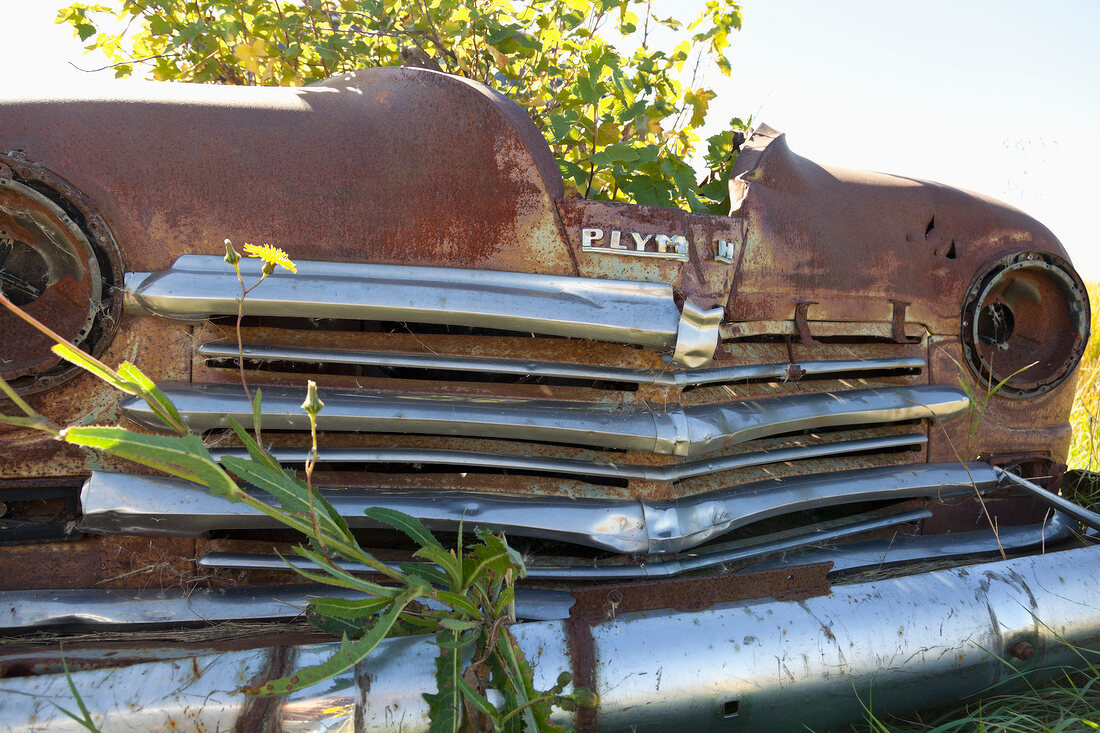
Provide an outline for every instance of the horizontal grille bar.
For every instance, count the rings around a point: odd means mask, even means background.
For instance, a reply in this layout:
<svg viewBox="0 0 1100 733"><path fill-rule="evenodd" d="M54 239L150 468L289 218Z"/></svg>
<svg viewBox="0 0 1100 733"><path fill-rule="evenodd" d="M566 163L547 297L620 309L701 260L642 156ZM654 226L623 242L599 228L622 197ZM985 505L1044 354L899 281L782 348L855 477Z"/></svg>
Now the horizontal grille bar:
<svg viewBox="0 0 1100 733"><path fill-rule="evenodd" d="M913 510L889 516L844 523L825 529L814 525L795 535L779 539L766 536L740 546L713 552L693 552L690 556L648 561L641 564L588 564L559 567L528 565L525 578L532 580L613 580L667 578L728 563L743 561L840 539L904 523L917 521L932 516L928 510ZM197 563L202 567L214 569L251 570L276 570L309 569L315 566L308 559L299 557L240 553L212 552L201 557ZM351 572L375 573L370 568L354 562L336 561L338 566Z"/></svg>
<svg viewBox="0 0 1100 733"><path fill-rule="evenodd" d="M108 589L61 589L18 591L0 591L0 630L56 627L177 625L193 623L294 618L303 615L310 598L331 596L335 591L331 585L306 585L221 588L169 589L156 592ZM571 594L561 591L516 588L516 617L531 620L566 619L574 600ZM341 589L339 595L351 601L371 597L365 593Z"/></svg>
<svg viewBox="0 0 1100 733"><path fill-rule="evenodd" d="M320 455L321 463L408 463L453 466L469 469L496 469L576 475L592 478L607 478L661 481L676 481L717 472L775 463L920 446L928 442L924 434L903 434L764 450L662 466L637 465L483 453L468 451L421 449L357 448L326 448ZM310 450L278 448L271 451L278 461L286 464L303 463L310 457ZM216 460L227 455L248 458L248 452L243 449L210 451Z"/></svg>
<svg viewBox="0 0 1100 733"><path fill-rule="evenodd" d="M827 427L879 424L929 418L943 421L966 410L967 396L957 388L934 385L915 386L795 395L699 406L663 406L578 403L526 399L437 396L399 396L361 391L323 390L320 396L326 405L317 418L317 429L332 431L381 432L469 436L574 444L615 449L638 450L670 455L697 456L758 438ZM186 424L196 431L230 427L230 417L249 427L254 414L241 388L233 385L166 384L163 391L178 408ZM265 387L262 400L264 429L310 430L309 419L301 407L303 391ZM129 398L121 404L127 416L148 428L163 429L147 404L138 398Z"/></svg>
<svg viewBox="0 0 1100 733"><path fill-rule="evenodd" d="M682 310L675 305L672 287L666 284L495 271L314 261L297 262L297 274L275 271L243 301L245 315L394 321L478 327L616 342L673 350L675 363L690 367L701 366L712 360L723 310L702 311L686 302ZM183 255L168 270L152 273L129 273L126 277L126 312L189 320L237 313L240 284L235 273L219 256ZM238 263L244 276L259 279L262 264L256 259Z"/></svg>
<svg viewBox="0 0 1100 733"><path fill-rule="evenodd" d="M912 357L779 363L686 370L647 370L529 360L447 356L423 354L304 348L281 346L245 345L240 352L234 343L206 343L196 349L201 356L220 359L237 359L242 355L247 360L419 369L606 381L683 387L755 380L786 380L796 373L800 378L823 376L857 376L869 372L922 370L925 363L923 358Z"/></svg>
<svg viewBox="0 0 1100 733"><path fill-rule="evenodd" d="M883 540L874 540L805 550L755 565L746 570L759 570L825 562L833 562L832 572L876 568L905 563L971 558L975 560L984 556L1000 557L1006 552L1042 548L1049 550L1072 537L1077 526L1073 519L1059 511L1053 511L1045 521L1026 525L1000 526L995 530L989 528L962 532L900 537Z"/></svg>
<svg viewBox="0 0 1100 733"><path fill-rule="evenodd" d="M659 554L683 551L732 530L782 514L856 502L949 496L996 487L999 478L987 464L951 464L867 469L760 482L693 497L669 501L610 500L440 492L369 490L327 490L325 497L353 528L378 527L363 512L370 507L386 507L420 518L431 530L456 530L461 523L503 529L513 535L547 538L626 554ZM280 527L276 521L249 506L215 497L200 485L178 479L94 472L82 488L83 531L193 537L214 529L268 529Z"/></svg>

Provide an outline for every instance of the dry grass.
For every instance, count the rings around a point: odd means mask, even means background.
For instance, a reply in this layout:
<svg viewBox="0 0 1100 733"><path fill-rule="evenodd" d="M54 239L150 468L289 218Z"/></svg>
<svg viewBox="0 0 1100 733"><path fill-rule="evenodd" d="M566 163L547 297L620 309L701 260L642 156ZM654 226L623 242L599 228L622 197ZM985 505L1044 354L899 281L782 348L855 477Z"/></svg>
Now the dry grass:
<svg viewBox="0 0 1100 733"><path fill-rule="evenodd" d="M1100 402L1100 322L1100 282L1089 282L1088 289L1092 307L1091 324L1092 335L1081 364L1077 391L1071 416L1074 434L1068 461L1069 467L1093 470L1100 469Z"/></svg>

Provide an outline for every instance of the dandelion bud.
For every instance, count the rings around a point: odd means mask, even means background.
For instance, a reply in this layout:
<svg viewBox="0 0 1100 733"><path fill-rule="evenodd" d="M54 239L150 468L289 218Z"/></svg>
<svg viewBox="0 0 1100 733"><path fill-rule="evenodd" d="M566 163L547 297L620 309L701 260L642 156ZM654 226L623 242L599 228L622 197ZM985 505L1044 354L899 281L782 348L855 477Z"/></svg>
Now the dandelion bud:
<svg viewBox="0 0 1100 733"><path fill-rule="evenodd" d="M241 255L234 250L231 240L227 238L224 241L226 252L224 257L224 261L233 266L237 265L241 259Z"/></svg>
<svg viewBox="0 0 1100 733"><path fill-rule="evenodd" d="M319 399L317 387L315 381L309 380L307 384L307 396L301 407L312 416L316 416L324 407L324 403Z"/></svg>

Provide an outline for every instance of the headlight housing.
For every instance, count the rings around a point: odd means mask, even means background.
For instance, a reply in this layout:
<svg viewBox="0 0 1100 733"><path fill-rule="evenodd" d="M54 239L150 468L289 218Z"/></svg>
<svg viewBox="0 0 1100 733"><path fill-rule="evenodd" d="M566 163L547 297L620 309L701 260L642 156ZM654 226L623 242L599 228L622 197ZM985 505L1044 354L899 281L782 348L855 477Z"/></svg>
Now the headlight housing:
<svg viewBox="0 0 1100 733"><path fill-rule="evenodd" d="M965 296L961 324L964 356L970 368L987 388L1003 383L999 393L1007 397L1021 398L1043 394L1064 381L1080 361L1089 337L1090 310L1087 292L1080 277L1066 260L1047 252L1023 251L1000 258L989 265L975 278Z"/></svg>

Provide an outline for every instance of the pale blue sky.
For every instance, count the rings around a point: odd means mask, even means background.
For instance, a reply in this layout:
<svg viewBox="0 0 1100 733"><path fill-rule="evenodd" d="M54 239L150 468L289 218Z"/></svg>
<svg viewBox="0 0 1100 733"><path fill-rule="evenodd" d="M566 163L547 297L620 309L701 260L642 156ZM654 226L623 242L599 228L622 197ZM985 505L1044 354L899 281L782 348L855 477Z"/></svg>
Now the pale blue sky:
<svg viewBox="0 0 1100 733"><path fill-rule="evenodd" d="M1095 175L1100 169L1100 41L1100 1L1059 0L1038 4L1009 0L925 0L919 3L864 0L743 0L744 30L733 42L733 77L726 79L713 70L704 80L718 92L712 119L719 124L732 116L750 115L788 133L789 144L797 152L821 162L930 179L996 196L1035 215L1059 236L1086 277L1100 278L1100 250L1093 220ZM68 29L52 25L55 0L0 0L0 83L56 84L67 77L90 83L66 61L94 67L95 61L81 60L79 46ZM664 2L661 11L688 18L703 0Z"/></svg>

